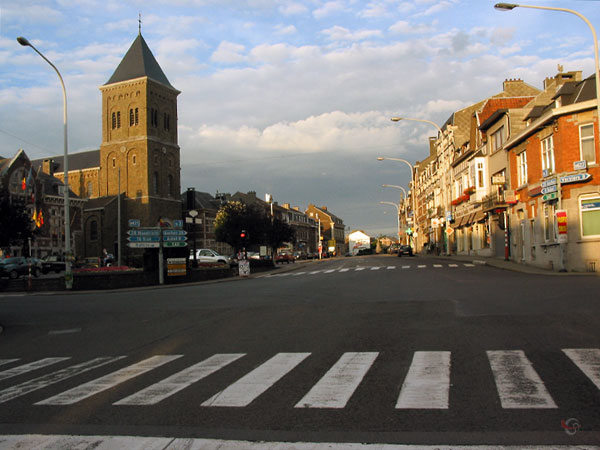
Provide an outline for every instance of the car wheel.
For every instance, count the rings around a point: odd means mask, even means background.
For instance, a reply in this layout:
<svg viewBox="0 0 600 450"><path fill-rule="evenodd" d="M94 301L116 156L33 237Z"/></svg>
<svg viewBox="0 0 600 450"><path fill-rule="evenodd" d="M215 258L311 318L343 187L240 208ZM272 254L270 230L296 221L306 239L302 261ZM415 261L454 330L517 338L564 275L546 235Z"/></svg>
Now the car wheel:
<svg viewBox="0 0 600 450"><path fill-rule="evenodd" d="M11 270L13 271L9 272L9 278L12 279L17 279L19 276L18 272L15 270Z"/></svg>
<svg viewBox="0 0 600 450"><path fill-rule="evenodd" d="M41 274L41 270L39 268L35 268L33 271L33 275L36 277L39 277Z"/></svg>

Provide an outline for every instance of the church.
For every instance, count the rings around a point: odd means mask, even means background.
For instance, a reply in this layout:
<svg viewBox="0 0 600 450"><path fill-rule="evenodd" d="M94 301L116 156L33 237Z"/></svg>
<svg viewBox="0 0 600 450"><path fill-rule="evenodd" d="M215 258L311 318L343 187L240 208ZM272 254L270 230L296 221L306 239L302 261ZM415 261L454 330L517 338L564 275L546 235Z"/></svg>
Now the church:
<svg viewBox="0 0 600 450"><path fill-rule="evenodd" d="M68 179L70 190L81 199L86 199L81 220L81 229L73 235L75 253L77 257L100 256L104 249L117 256L120 243L123 261L130 263L136 251L127 247L127 232L129 219L137 219L141 227L172 226L174 220L181 219L180 180L180 153L177 130L177 98L180 92L171 85L140 32L107 83L100 87L102 98L102 141L99 149L70 154ZM30 161L35 170L64 181L64 156L57 156ZM117 242L120 228L121 243Z"/></svg>

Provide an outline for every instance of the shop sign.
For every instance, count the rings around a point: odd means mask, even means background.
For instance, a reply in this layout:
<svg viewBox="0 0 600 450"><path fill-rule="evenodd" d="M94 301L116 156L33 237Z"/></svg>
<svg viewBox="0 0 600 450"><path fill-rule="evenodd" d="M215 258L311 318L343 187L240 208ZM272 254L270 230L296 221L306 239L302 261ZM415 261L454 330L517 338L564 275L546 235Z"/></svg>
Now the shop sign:
<svg viewBox="0 0 600 450"><path fill-rule="evenodd" d="M558 232L558 243L568 243L567 226L567 210L556 210L556 216Z"/></svg>
<svg viewBox="0 0 600 450"><path fill-rule="evenodd" d="M496 175L492 176L492 184L497 185L503 185L506 183L506 179L505 175Z"/></svg>

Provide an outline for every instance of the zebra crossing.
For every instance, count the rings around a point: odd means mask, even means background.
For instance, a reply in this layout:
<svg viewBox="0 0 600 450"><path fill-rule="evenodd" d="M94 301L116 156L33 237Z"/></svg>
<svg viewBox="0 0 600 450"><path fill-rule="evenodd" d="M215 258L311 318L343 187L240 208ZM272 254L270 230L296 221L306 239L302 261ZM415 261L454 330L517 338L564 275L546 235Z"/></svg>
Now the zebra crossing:
<svg viewBox="0 0 600 450"><path fill-rule="evenodd" d="M272 278L309 276L319 274L348 273L353 272L366 272L403 270L419 270L431 268L434 269L451 268L452 269L464 267L468 268L472 268L476 267L476 264L470 263L449 263L445 264L439 263L428 264L416 263L404 263L397 265L375 266L366 266L344 267L332 268L328 269L306 270L295 271L280 273L271 273L259 276L256 278Z"/></svg>
<svg viewBox="0 0 600 450"><path fill-rule="evenodd" d="M32 399L34 406L66 406L75 404L163 366L167 366L185 355L156 355L118 369L49 397L43 395L45 389L104 366L121 362L127 356L112 356L98 357L37 376L36 372L67 364L70 357L50 357L19 364L20 358L0 359L0 399L0 404L5 404L18 398L34 393L42 400ZM453 358L451 351L415 351L406 374L398 374L398 384L402 383L400 391L390 393L395 399L395 410L447 410L452 408L450 399ZM496 388L496 395L503 409L553 409L560 408L524 350L492 350L485 353ZM380 356L380 352L345 352L302 397L288 407L310 409L344 409ZM308 352L276 354L200 404L204 408L245 408L275 385L286 382L285 377L314 355ZM156 405L227 367L234 365L249 355L242 353L224 353L213 355L125 397L113 403L114 407ZM561 363L573 365L579 369L580 374L600 390L600 348L561 349ZM5 387L6 380L29 376L34 378Z"/></svg>

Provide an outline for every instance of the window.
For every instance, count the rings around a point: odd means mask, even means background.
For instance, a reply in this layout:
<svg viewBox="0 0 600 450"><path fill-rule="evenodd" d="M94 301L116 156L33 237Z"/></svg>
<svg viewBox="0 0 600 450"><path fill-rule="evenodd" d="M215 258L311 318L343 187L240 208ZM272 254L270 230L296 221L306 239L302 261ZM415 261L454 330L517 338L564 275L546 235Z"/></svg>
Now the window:
<svg viewBox="0 0 600 450"><path fill-rule="evenodd" d="M491 137L492 153L502 148L503 145L506 139L505 133L504 130L504 126L501 126L497 131L493 133Z"/></svg>
<svg viewBox="0 0 600 450"><path fill-rule="evenodd" d="M156 127L158 126L158 110L154 108L151 108L150 113L150 118L151 126Z"/></svg>
<svg viewBox="0 0 600 450"><path fill-rule="evenodd" d="M580 126L580 145L581 159L586 160L588 164L592 164L596 163L595 151L594 132L593 124L588 124Z"/></svg>
<svg viewBox="0 0 600 450"><path fill-rule="evenodd" d="M582 237L600 237L600 196L596 196L594 197L580 198L581 228Z"/></svg>
<svg viewBox="0 0 600 450"><path fill-rule="evenodd" d="M116 166L116 158L113 157L112 160L112 167L115 168Z"/></svg>
<svg viewBox="0 0 600 450"><path fill-rule="evenodd" d="M555 170L554 159L553 136L552 135L541 141L542 151L542 168L545 172L546 176L554 173Z"/></svg>
<svg viewBox="0 0 600 450"><path fill-rule="evenodd" d="M87 198L92 197L93 193L93 183L90 181L88 181L87 186Z"/></svg>
<svg viewBox="0 0 600 450"><path fill-rule="evenodd" d="M116 114L116 126L117 128L121 128L121 120L120 111L117 111Z"/></svg>
<svg viewBox="0 0 600 450"><path fill-rule="evenodd" d="M166 113L164 113L163 120L164 129L166 130L170 130L170 114Z"/></svg>
<svg viewBox="0 0 600 450"><path fill-rule="evenodd" d="M543 213L544 237L545 242L555 241L555 228L554 223L555 219L554 210L554 204L545 204Z"/></svg>
<svg viewBox="0 0 600 450"><path fill-rule="evenodd" d="M138 108L133 109L132 107L129 111L129 125L132 126L137 126L139 123L139 112Z"/></svg>
<svg viewBox="0 0 600 450"><path fill-rule="evenodd" d="M517 155L517 165L518 185L521 186L527 184L527 156L525 150L523 152Z"/></svg>
<svg viewBox="0 0 600 450"><path fill-rule="evenodd" d="M116 129L116 114L114 111L112 114L112 124L111 122L112 129Z"/></svg>
<svg viewBox="0 0 600 450"><path fill-rule="evenodd" d="M135 165L136 165L136 155L132 155L132 164Z"/></svg>
<svg viewBox="0 0 600 450"><path fill-rule="evenodd" d="M172 175L168 175L167 182L167 188L168 194L170 197L174 197L174 188L173 177Z"/></svg>
<svg viewBox="0 0 600 450"><path fill-rule="evenodd" d="M484 188L485 186L484 166L483 162L477 162L476 165L476 170L477 188Z"/></svg>
<svg viewBox="0 0 600 450"><path fill-rule="evenodd" d="M98 238L98 224L96 220L92 220L90 223L90 240L93 241L97 240Z"/></svg>
<svg viewBox="0 0 600 450"><path fill-rule="evenodd" d="M154 172L153 175L153 192L154 194L158 194L159 188L159 179L158 172Z"/></svg>

